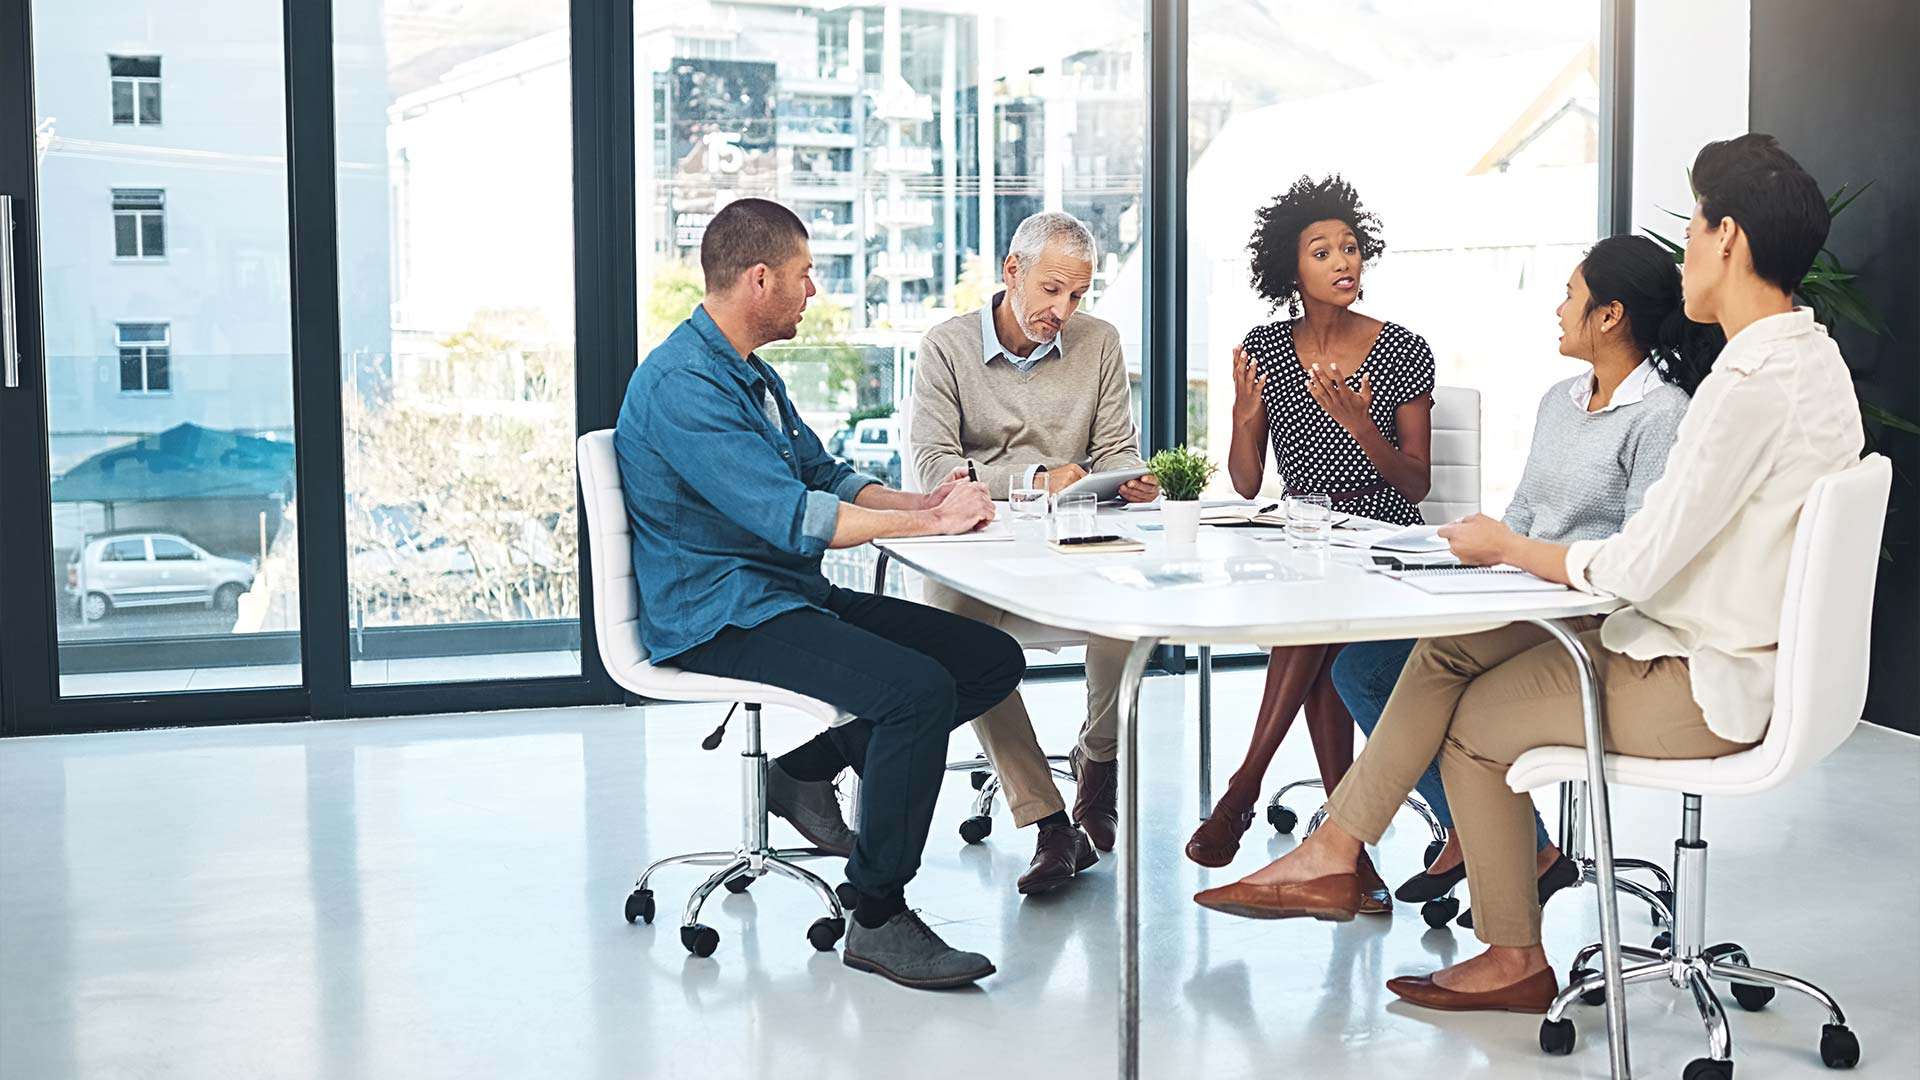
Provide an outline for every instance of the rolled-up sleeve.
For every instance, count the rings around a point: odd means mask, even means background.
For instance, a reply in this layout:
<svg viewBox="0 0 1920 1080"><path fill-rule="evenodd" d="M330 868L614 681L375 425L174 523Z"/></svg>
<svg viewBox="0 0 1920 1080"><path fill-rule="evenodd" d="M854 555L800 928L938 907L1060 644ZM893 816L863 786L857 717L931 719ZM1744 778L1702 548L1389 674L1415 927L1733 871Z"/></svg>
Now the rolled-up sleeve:
<svg viewBox="0 0 1920 1080"><path fill-rule="evenodd" d="M666 375L652 396L649 423L657 432L657 444L674 448L663 457L681 479L720 512L776 549L813 558L826 551L836 526L840 500L834 492L810 490L742 414L738 404L708 378L685 369Z"/></svg>

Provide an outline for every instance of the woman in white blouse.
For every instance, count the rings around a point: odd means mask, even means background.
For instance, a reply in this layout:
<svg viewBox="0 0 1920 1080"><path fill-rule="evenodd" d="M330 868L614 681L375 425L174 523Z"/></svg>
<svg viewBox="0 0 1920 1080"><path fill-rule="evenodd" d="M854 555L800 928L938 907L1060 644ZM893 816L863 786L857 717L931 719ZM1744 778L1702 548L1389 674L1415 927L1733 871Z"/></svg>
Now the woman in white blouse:
<svg viewBox="0 0 1920 1080"><path fill-rule="evenodd" d="M1664 476L1648 490L1642 510L1611 538L1562 545L1524 538L1494 519L1476 515L1441 529L1463 562L1505 563L1629 605L1582 632L1607 696L1609 750L1638 756L1694 759L1738 752L1761 739L1770 718L1777 631L1793 532L1811 484L1858 461L1863 441L1856 396L1839 350L1791 295L1825 240L1830 217L1816 183L1770 136L1754 134L1704 147L1691 174L1700 199L1687 228L1684 287L1687 317L1720 324L1728 340L1679 427ZM1511 628L1419 643L1372 738L1329 802L1329 821L1294 851L1245 879L1196 896L1205 907L1255 917L1349 920L1361 901L1355 865L1364 843L1376 843L1401 801L1436 753L1466 853L1482 954L1426 976L1392 979L1387 988L1412 1003L1440 1009L1544 1012L1559 988L1541 943L1530 798L1505 786L1506 767L1529 748L1583 742L1579 681L1570 657L1536 627Z"/></svg>

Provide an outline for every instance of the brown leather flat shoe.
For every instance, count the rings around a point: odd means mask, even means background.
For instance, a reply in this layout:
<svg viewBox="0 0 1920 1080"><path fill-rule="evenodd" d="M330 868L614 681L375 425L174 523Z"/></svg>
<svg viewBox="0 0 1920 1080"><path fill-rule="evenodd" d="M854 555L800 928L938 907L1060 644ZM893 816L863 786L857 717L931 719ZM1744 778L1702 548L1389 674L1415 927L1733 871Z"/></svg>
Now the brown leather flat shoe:
<svg viewBox="0 0 1920 1080"><path fill-rule="evenodd" d="M1207 819L1196 830L1185 847L1185 854L1193 862L1204 867L1219 868L1229 865L1237 854L1240 841L1255 819L1253 809L1237 812L1222 803L1217 805Z"/></svg>
<svg viewBox="0 0 1920 1080"><path fill-rule="evenodd" d="M1391 894L1363 849L1357 861L1356 872L1360 885L1362 900L1357 910L1357 914L1392 914Z"/></svg>
<svg viewBox="0 0 1920 1080"><path fill-rule="evenodd" d="M1441 1011L1500 1011L1529 1014L1545 1014L1559 991L1556 975L1549 967L1506 987L1484 992L1460 992L1436 985L1429 976L1395 978L1385 983L1388 990L1412 1004Z"/></svg>
<svg viewBox="0 0 1920 1080"><path fill-rule="evenodd" d="M1262 919L1312 918L1324 921L1346 922L1353 919L1362 902L1360 879L1356 874L1335 874L1297 883L1262 885L1241 881L1203 891L1194 896L1195 902L1210 909L1244 917Z"/></svg>

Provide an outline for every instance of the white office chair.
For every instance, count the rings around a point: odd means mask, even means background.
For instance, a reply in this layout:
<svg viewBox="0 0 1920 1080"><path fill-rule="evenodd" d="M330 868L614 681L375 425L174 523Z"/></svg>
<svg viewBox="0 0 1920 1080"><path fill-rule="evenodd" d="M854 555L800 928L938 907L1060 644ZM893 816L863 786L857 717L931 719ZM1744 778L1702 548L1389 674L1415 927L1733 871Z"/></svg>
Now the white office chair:
<svg viewBox="0 0 1920 1080"><path fill-rule="evenodd" d="M1473 388L1439 386L1435 388L1430 456L1430 491L1419 507L1423 519L1430 524L1446 522L1481 511L1481 394ZM1266 811L1267 820L1279 833L1290 833L1298 822L1298 814L1283 803L1287 794L1298 788L1324 788L1318 777L1295 780L1280 788L1270 799ZM1423 819L1433 836L1425 852L1425 863L1432 864L1449 836L1420 797L1409 794L1405 804ZM1430 902L1422 911L1431 926L1443 926L1458 913L1459 903L1450 896ZM1324 806L1309 820L1308 835L1319 826L1325 815Z"/></svg>
<svg viewBox="0 0 1920 1080"><path fill-rule="evenodd" d="M1002 788L997 773L984 753L967 758L951 760L945 765L948 772L966 772L976 793L969 817L959 825L959 836L968 844L978 844L991 834L993 808ZM1046 626L1011 614L1000 627L1026 649L1052 652L1087 644L1086 634ZM911 430L913 398L911 393L900 398L895 411L903 449L901 469L901 490L913 492L924 491L914 457ZM1054 777L1070 782L1074 781L1069 755L1046 755ZM890 558L882 550L876 565L874 593L884 593ZM919 580L910 574L904 583L906 599L919 600Z"/></svg>
<svg viewBox="0 0 1920 1080"><path fill-rule="evenodd" d="M653 923L656 905L648 883L657 871L672 865L719 865L688 898L680 930L681 942L694 956L710 956L720 942L717 931L698 922L707 896L723 885L732 893L744 892L756 878L774 872L811 887L830 913L810 924L806 937L817 950L830 951L845 932L845 914L840 900L822 879L789 860L825 854L813 848L776 849L768 841L767 758L761 743L761 710L764 705L787 705L832 726L850 718L826 703L768 685L702 675L650 663L640 637L640 600L632 564L632 541L611 429L581 435L577 444L578 466L588 529L596 638L603 663L616 683L640 697L669 702L722 702L745 706L747 746L742 754L741 842L736 849L685 854L659 859L645 868L624 906L627 921Z"/></svg>
<svg viewBox="0 0 1920 1080"><path fill-rule="evenodd" d="M1691 992L1708 1034L1709 1056L1687 1065L1686 1080L1728 1080L1732 1073L1731 1033L1712 980L1730 982L1735 1001L1750 1011L1766 1006L1778 988L1797 991L1818 1001L1829 1013L1819 1045L1822 1061L1830 1068L1851 1068L1859 1059L1859 1045L1836 1001L1819 988L1790 976L1750 966L1748 950L1736 944L1705 945L1706 844L1700 837L1703 794L1746 795L1767 791L1816 765L1846 740L1859 721L1867 690L1873 596L1891 475L1889 460L1877 454L1813 484L1799 521L1790 560L1780 627L1773 716L1761 742L1749 750L1713 759L1659 760L1611 754L1604 756L1607 781L1682 794L1681 834L1674 851L1676 914L1668 940L1651 950L1623 946L1628 984L1662 979ZM1605 996L1603 976L1586 968L1602 947L1583 948L1541 1027L1540 1046L1550 1054L1569 1054L1574 1042L1573 1024L1563 1016L1576 999L1599 1005ZM1520 755L1506 776L1511 789L1518 791L1587 778L1586 752L1580 747L1544 747Z"/></svg>

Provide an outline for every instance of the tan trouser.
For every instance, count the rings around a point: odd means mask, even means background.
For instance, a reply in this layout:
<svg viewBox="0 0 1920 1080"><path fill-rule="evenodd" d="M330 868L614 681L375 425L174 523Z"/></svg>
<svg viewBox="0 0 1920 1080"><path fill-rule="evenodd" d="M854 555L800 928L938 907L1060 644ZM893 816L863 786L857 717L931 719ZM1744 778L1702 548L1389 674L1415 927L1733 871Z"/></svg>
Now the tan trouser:
<svg viewBox="0 0 1920 1080"><path fill-rule="evenodd" d="M971 722L974 730L998 777L1015 825L1023 827L1066 807L1049 768L1045 751L1041 748L1019 691ZM1087 713L1077 741L1086 758L1100 762L1113 761L1117 755L1118 690L1130 643L1106 638L1089 638L1086 648ZM1012 618L1008 613L928 580L924 586L924 603L997 627Z"/></svg>
<svg viewBox="0 0 1920 1080"><path fill-rule="evenodd" d="M1375 732L1329 801L1329 815L1344 831L1366 843L1376 843L1413 784L1436 755L1466 861L1477 936L1489 945L1532 946L1541 940L1531 796L1510 790L1504 779L1509 766L1522 752L1546 745L1585 745L1580 683L1571 657L1538 626L1515 625L1480 634L1420 641L1400 677ZM1687 660L1670 656L1645 663L1601 647L1597 619L1583 620L1581 638L1593 659L1603 688L1608 751L1660 759L1717 757L1751 746L1729 741L1709 731L1693 698Z"/></svg>

